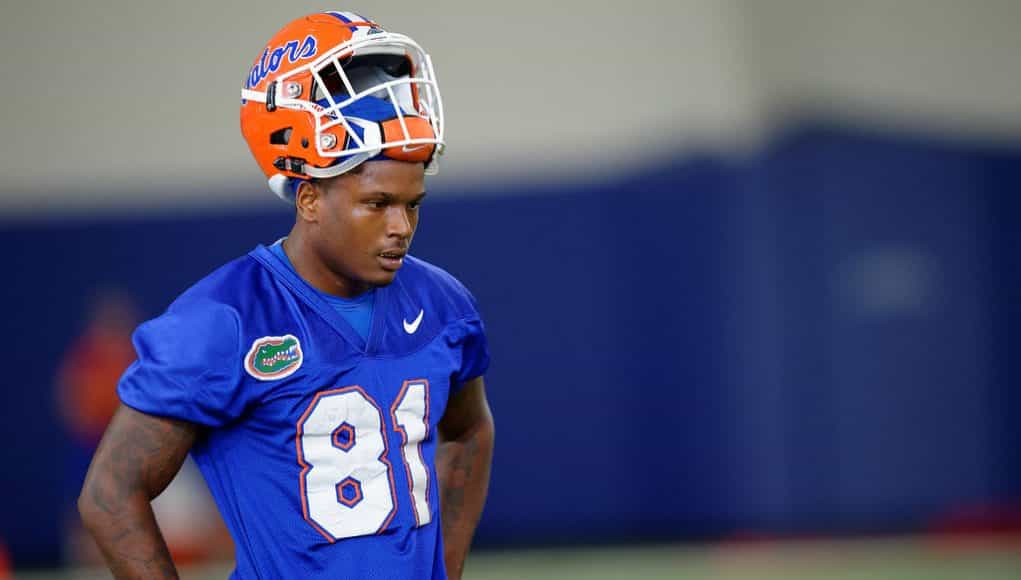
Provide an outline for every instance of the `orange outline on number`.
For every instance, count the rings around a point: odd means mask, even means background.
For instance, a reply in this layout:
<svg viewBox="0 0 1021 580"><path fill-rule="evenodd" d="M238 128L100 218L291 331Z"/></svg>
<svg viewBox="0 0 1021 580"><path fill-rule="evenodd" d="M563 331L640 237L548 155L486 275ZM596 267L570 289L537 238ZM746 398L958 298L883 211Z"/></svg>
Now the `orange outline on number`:
<svg viewBox="0 0 1021 580"><path fill-rule="evenodd" d="M423 384L425 388L424 400L425 404L425 412L423 418L425 425L425 433L422 440L417 446L418 454L426 473L426 479L425 500L431 517L430 486L432 478L430 472L429 466L425 460L422 451L423 443L428 439L430 427L429 419L430 393L430 387L428 379L412 379L404 382L390 409L390 416L395 431L399 432L402 438L401 455L405 471L412 511L417 527L421 526L415 505L412 476L406 454L408 439L406 431L401 427L395 415L397 408L404 399L408 386L415 384Z"/></svg>
<svg viewBox="0 0 1021 580"><path fill-rule="evenodd" d="M393 467L388 458L389 449L388 436L384 414L376 401L360 386L353 385L345 387L324 391L317 393L297 422L296 427L295 445L299 464L302 468L299 478L300 494L302 505L303 518L318 532L332 544L342 538L335 538L309 517L305 481L308 471L313 467L305 462L301 445L301 440L303 433L303 425L308 416L323 397L357 390L378 412L380 421L380 434L383 440L384 448L383 452L378 459L386 466L389 480L393 506L391 511L382 524L374 533L378 534L384 531L398 511L398 499L396 495Z"/></svg>

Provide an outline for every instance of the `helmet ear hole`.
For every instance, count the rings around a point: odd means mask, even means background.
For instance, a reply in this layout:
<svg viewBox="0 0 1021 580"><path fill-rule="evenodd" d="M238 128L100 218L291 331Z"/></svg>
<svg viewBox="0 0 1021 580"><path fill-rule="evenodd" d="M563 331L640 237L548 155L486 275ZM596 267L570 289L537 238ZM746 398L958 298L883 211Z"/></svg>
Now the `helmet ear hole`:
<svg viewBox="0 0 1021 580"><path fill-rule="evenodd" d="M293 129L291 126L277 130L270 134L270 144L277 145L288 145Z"/></svg>

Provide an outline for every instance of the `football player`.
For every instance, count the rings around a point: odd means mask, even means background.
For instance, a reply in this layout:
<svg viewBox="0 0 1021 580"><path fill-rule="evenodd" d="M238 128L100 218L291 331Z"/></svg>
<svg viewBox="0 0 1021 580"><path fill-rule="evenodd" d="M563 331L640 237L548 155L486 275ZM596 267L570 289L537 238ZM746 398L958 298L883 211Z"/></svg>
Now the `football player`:
<svg viewBox="0 0 1021 580"><path fill-rule="evenodd" d="M408 254L425 192L424 175L434 171L444 143L442 102L429 56L413 41L350 12L326 12L297 19L280 30L259 54L242 88L241 129L273 192L294 206L296 221L288 237L226 264L181 294L160 317L141 324L133 336L137 359L119 381L120 406L95 454L79 500L80 513L117 578L169 578L177 575L149 505L175 475L189 451L198 464L236 543L236 567L231 578L458 579L487 493L494 429L482 379L490 360L483 326L474 297L450 274Z"/></svg>

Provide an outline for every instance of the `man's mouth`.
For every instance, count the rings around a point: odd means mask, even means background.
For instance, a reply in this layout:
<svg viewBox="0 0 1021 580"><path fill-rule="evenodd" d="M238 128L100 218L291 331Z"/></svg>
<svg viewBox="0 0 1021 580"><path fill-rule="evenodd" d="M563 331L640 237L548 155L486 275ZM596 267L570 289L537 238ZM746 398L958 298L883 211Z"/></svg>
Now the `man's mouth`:
<svg viewBox="0 0 1021 580"><path fill-rule="evenodd" d="M390 250L382 252L378 255L384 269L394 271L400 268L403 262L404 256L406 255L406 251L402 250Z"/></svg>

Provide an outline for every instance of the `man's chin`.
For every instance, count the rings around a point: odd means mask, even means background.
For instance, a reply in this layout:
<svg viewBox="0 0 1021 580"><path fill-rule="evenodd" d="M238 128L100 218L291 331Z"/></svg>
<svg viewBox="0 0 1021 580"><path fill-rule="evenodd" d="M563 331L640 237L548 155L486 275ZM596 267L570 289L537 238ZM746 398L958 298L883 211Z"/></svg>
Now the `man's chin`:
<svg viewBox="0 0 1021 580"><path fill-rule="evenodd" d="M375 287L382 287L390 285L395 279L397 272L395 271L388 271L384 270L375 274L371 279L367 280L368 283Z"/></svg>

